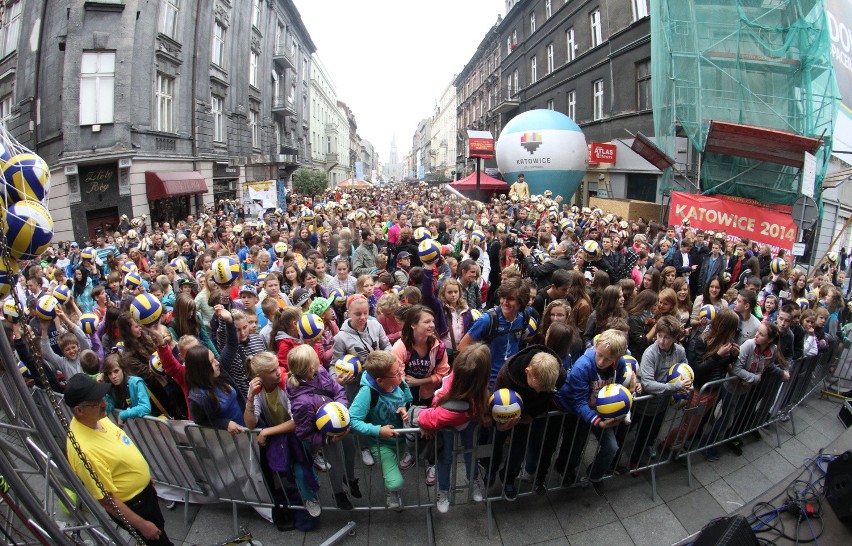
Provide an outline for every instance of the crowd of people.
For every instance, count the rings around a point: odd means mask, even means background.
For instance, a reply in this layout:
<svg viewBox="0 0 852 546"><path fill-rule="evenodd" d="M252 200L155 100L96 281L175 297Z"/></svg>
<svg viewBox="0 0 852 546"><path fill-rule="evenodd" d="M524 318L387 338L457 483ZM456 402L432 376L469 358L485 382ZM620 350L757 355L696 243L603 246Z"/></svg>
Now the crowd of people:
<svg viewBox="0 0 852 546"><path fill-rule="evenodd" d="M572 206L549 194L530 196L525 184L482 204L421 183L390 187L314 196L291 195L278 209L247 216L244 208L223 200L200 215L160 222L122 217L118 231L86 241L61 243L24 269L14 295L25 307L23 314L7 301L4 325L32 384L45 387L38 365L53 390L68 390L79 441L128 522L152 544L169 544L160 515L134 508L151 501L143 462L134 457L101 456L90 430L119 431L126 421L148 415L187 420L236 433L256 427L267 472L284 472L294 490L276 492L275 520L281 529L310 528L321 513L316 472L329 472L336 506L347 511L362 496L354 466L380 464L389 508L401 509L404 474L423 457L397 429L417 425L438 447L422 461L426 484L437 487L437 511L448 511L453 432L469 447L476 442L510 443L504 467L501 448L486 465L465 459L473 500L480 501L499 480L506 500L517 498L516 478L530 479L542 495L552 458L566 485L577 480L580 457L565 437L580 446L591 432L601 446L588 479L601 494L606 473L637 469L657 438L669 396L680 395L713 408L717 400L698 400L702 385L733 374L741 380L719 395L722 408L704 434L721 438L744 406L745 394L765 376L789 381L791 361L839 348L852 322L852 304L843 299L848 257L830 253L824 267L808 275L766 246L710 231ZM603 418L595 411L595 393L624 376L630 357L638 365L629 389L656 397L630 425L622 418ZM332 400L349 407L352 431L334 437L321 434L314 423L317 409ZM524 399L523 415L498 425L489 418L488 395L500 388L511 388ZM157 321L143 326L130 312L132 298L145 293L155 296L165 309ZM231 256L241 264L239 278L224 286L217 284L210 266L221 256ZM639 435L651 439L627 453L627 469L616 469L615 460L626 431L638 423ZM49 293L59 301L54 320L41 320L35 305ZM678 362L689 362L695 377L667 383L667 371ZM345 373L334 363L355 356L364 370ZM555 409L568 415L558 426L535 418ZM726 443L735 454L742 455L741 439ZM83 481L97 499L104 496L87 478ZM542 453L523 453L528 438ZM704 450L707 459L719 459L716 447ZM296 497L306 510L287 510ZM699 422L683 424L695 435ZM129 472L135 477L129 482L116 475ZM484 438L473 437L477 423Z"/></svg>

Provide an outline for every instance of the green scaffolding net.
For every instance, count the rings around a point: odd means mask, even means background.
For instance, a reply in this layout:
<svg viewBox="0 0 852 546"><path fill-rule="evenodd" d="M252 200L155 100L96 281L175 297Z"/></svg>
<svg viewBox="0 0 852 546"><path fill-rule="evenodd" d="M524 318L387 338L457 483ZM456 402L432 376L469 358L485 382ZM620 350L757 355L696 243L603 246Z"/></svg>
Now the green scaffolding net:
<svg viewBox="0 0 852 546"><path fill-rule="evenodd" d="M712 152L704 153L710 122L715 120L791 132L808 137L823 138L824 143L817 152L816 189L818 193L827 166L839 94L831 60L831 44L822 0L652 0L651 13L652 37L652 91L655 131L658 143L665 152L674 157L676 136L686 136L695 150L701 153L700 186L703 193L733 195L769 203L792 204L800 193L799 168ZM664 193L680 187L669 168L661 188Z"/></svg>

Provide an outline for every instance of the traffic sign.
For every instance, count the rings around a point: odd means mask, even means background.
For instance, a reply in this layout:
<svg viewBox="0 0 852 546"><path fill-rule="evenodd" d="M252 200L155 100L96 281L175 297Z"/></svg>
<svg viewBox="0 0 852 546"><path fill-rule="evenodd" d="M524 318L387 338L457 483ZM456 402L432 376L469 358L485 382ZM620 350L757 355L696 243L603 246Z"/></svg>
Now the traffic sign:
<svg viewBox="0 0 852 546"><path fill-rule="evenodd" d="M797 199L793 205L791 214L794 222L801 230L808 230L814 227L819 217L819 210L815 201L810 197L803 195Z"/></svg>

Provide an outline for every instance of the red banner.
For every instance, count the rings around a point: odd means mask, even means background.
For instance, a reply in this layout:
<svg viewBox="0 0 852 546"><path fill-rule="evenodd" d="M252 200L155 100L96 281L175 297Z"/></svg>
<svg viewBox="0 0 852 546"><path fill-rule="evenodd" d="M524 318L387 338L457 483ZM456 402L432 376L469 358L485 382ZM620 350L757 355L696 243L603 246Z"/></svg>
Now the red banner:
<svg viewBox="0 0 852 546"><path fill-rule="evenodd" d="M727 234L728 240L747 238L760 244L770 244L775 255L781 248L791 251L792 245L796 240L797 229L790 214L741 203L719 196L702 196L672 191L669 216L670 225L681 226L684 218L688 219L691 227L704 230L723 231Z"/></svg>
<svg viewBox="0 0 852 546"><path fill-rule="evenodd" d="M607 163L613 164L616 163L616 153L617 149L616 145L593 142L590 145L590 163L594 164Z"/></svg>
<svg viewBox="0 0 852 546"><path fill-rule="evenodd" d="M477 138L471 137L469 140L469 157L474 158L478 157L481 158L495 158L494 140L487 138Z"/></svg>

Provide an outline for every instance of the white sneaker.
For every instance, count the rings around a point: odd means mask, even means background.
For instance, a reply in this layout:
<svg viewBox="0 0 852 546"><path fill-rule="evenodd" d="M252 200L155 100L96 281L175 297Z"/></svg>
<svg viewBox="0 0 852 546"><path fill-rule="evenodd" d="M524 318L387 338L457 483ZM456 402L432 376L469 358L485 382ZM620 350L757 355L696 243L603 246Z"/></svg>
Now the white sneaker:
<svg viewBox="0 0 852 546"><path fill-rule="evenodd" d="M527 472L525 468L522 468L519 476L519 480L522 481L532 481L534 477L534 475Z"/></svg>
<svg viewBox="0 0 852 546"><path fill-rule="evenodd" d="M402 511L402 503L400 493L393 491L386 493L386 504L387 508L398 511Z"/></svg>
<svg viewBox="0 0 852 546"><path fill-rule="evenodd" d="M403 511L404 505L401 496L401 492L397 491L398 492L395 492L397 508L395 509L398 513L399 512Z"/></svg>
<svg viewBox="0 0 852 546"><path fill-rule="evenodd" d="M316 517L320 516L321 512L321 506L317 499L309 499L304 501L304 505L308 514L312 516L312 517Z"/></svg>
<svg viewBox="0 0 852 546"><path fill-rule="evenodd" d="M317 471L322 472L327 472L331 469L331 465L325 460L323 455L321 452L317 452L314 456L313 460L313 464Z"/></svg>
<svg viewBox="0 0 852 546"><path fill-rule="evenodd" d="M484 485L481 476L478 476L473 482L471 486L471 496L473 501L478 502L482 502L484 499L484 493L483 495Z"/></svg>
<svg viewBox="0 0 852 546"><path fill-rule="evenodd" d="M437 499L436 506L439 513L447 513L449 509L450 505L449 497L447 491L438 491L437 495Z"/></svg>
<svg viewBox="0 0 852 546"><path fill-rule="evenodd" d="M427 486L434 486L436 482L436 465L429 465L426 470L426 477L425 482Z"/></svg>
<svg viewBox="0 0 852 546"><path fill-rule="evenodd" d="M365 448L361 452L361 458L364 465L369 466L374 466L375 462L370 450Z"/></svg>
<svg viewBox="0 0 852 546"><path fill-rule="evenodd" d="M414 455L406 451L399 463L400 470L406 470L413 466L415 462L415 458Z"/></svg>

